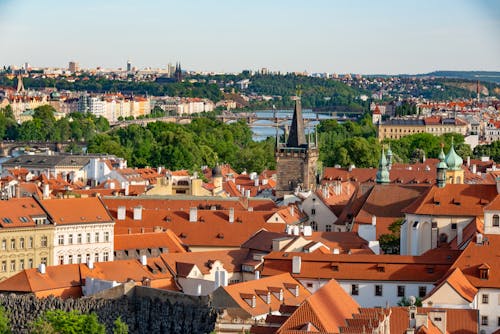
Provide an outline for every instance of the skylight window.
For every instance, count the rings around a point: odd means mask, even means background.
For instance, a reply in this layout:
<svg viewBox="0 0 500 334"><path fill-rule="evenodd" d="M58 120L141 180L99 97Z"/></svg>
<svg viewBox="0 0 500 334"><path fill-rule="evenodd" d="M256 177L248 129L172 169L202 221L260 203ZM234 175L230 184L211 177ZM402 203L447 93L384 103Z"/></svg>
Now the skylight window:
<svg viewBox="0 0 500 334"><path fill-rule="evenodd" d="M2 221L5 223L12 223L12 220L9 218L5 217L1 219L3 220Z"/></svg>

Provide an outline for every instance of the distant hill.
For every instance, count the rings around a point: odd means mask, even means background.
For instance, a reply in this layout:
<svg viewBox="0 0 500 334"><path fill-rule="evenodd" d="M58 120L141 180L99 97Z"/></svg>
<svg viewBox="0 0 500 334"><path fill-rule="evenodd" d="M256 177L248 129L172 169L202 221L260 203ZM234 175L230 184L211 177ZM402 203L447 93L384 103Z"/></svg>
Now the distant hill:
<svg viewBox="0 0 500 334"><path fill-rule="evenodd" d="M421 76L430 76L439 77L454 78L470 80L475 80L486 81L496 83L500 83L500 72L492 71L435 71L426 74L418 75Z"/></svg>

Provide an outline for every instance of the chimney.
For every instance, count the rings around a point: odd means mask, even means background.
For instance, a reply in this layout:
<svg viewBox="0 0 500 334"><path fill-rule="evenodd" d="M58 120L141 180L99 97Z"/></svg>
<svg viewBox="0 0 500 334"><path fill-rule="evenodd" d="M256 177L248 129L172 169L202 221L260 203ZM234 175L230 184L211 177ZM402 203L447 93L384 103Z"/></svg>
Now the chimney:
<svg viewBox="0 0 500 334"><path fill-rule="evenodd" d="M146 266L147 264L147 257L146 255L142 255L140 259L141 265Z"/></svg>
<svg viewBox="0 0 500 334"><path fill-rule="evenodd" d="M41 274L46 274L46 265L43 263L41 263L38 268L38 272Z"/></svg>
<svg viewBox="0 0 500 334"><path fill-rule="evenodd" d="M482 244L483 242L483 235L480 233L476 233L476 243L478 244Z"/></svg>
<svg viewBox="0 0 500 334"><path fill-rule="evenodd" d="M49 184L44 184L43 187L43 199L48 199L50 196L50 189Z"/></svg>
<svg viewBox="0 0 500 334"><path fill-rule="evenodd" d="M300 274L301 270L301 256L293 256L292 263L292 273L295 274Z"/></svg>
<svg viewBox="0 0 500 334"><path fill-rule="evenodd" d="M372 217L371 224L372 226L376 226L377 220L377 218L374 214Z"/></svg>
<svg viewBox="0 0 500 334"><path fill-rule="evenodd" d="M300 231L299 226L293 226L293 235L298 236L300 235Z"/></svg>
<svg viewBox="0 0 500 334"><path fill-rule="evenodd" d="M289 225L287 225L286 228L286 232L288 235L292 235L293 233L293 226Z"/></svg>
<svg viewBox="0 0 500 334"><path fill-rule="evenodd" d="M477 166L478 165L474 164L472 166L472 173L475 174L477 173Z"/></svg>
<svg viewBox="0 0 500 334"><path fill-rule="evenodd" d="M303 235L307 237L312 236L312 227L310 226L304 226L303 231Z"/></svg>
<svg viewBox="0 0 500 334"><path fill-rule="evenodd" d="M197 222L197 208L195 207L191 207L189 213L189 222Z"/></svg>
<svg viewBox="0 0 500 334"><path fill-rule="evenodd" d="M125 188L125 196L128 196L129 194L129 185L128 181L125 185L124 190Z"/></svg>
<svg viewBox="0 0 500 334"><path fill-rule="evenodd" d="M471 160L470 156L467 156L467 167L470 167Z"/></svg>
<svg viewBox="0 0 500 334"><path fill-rule="evenodd" d="M336 255L340 254L340 249L338 248L334 248L333 250L333 254L337 254Z"/></svg>
<svg viewBox="0 0 500 334"><path fill-rule="evenodd" d="M248 198L249 198L251 194L250 189L245 190L246 192L245 196Z"/></svg>
<svg viewBox="0 0 500 334"><path fill-rule="evenodd" d="M229 223L234 223L234 208L232 207L230 208L229 209Z"/></svg>
<svg viewBox="0 0 500 334"><path fill-rule="evenodd" d="M93 261L89 259L89 261L87 263L88 268L90 269L94 269L94 263Z"/></svg>
<svg viewBox="0 0 500 334"><path fill-rule="evenodd" d="M138 207L134 207L133 212L133 219L136 220L142 220L142 206L136 206Z"/></svg>
<svg viewBox="0 0 500 334"><path fill-rule="evenodd" d="M126 214L126 207L124 206L119 206L117 210L117 219L120 220L125 220Z"/></svg>
<svg viewBox="0 0 500 334"><path fill-rule="evenodd" d="M290 213L293 218L294 216L294 206L291 206L290 209Z"/></svg>
<svg viewBox="0 0 500 334"><path fill-rule="evenodd" d="M261 279L260 278L260 271L259 270L255 270L255 274L254 272L255 276L255 280Z"/></svg>
<svg viewBox="0 0 500 334"><path fill-rule="evenodd" d="M17 197L15 198L21 198L21 189L19 181L18 182L15 187L16 192L15 196Z"/></svg>
<svg viewBox="0 0 500 334"><path fill-rule="evenodd" d="M254 179L254 186L257 187L259 186L259 178L258 177Z"/></svg>

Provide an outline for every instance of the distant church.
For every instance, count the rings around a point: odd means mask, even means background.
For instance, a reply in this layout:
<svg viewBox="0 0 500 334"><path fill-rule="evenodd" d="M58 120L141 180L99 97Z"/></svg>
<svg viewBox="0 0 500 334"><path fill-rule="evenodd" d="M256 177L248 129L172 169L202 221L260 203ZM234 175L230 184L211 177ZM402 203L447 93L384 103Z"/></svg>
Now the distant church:
<svg viewBox="0 0 500 334"><path fill-rule="evenodd" d="M295 100L295 107L291 126L288 137L283 144L279 142L279 136L277 139L275 156L277 164L277 175L276 196L279 198L287 194L291 194L299 187L301 191L314 189L316 183L317 163L319 151L317 146L317 142L311 142L311 140L306 140L300 97Z"/></svg>

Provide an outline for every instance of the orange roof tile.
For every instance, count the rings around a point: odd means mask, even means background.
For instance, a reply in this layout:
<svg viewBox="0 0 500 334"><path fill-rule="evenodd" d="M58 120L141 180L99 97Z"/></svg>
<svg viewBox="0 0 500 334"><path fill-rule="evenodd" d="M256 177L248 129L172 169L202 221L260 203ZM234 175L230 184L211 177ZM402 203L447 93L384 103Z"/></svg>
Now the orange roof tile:
<svg viewBox="0 0 500 334"><path fill-rule="evenodd" d="M478 290L470 283L459 268L455 268L450 270L448 274L444 277L428 295L429 296L431 295L445 284L449 285L462 297L469 302L472 302Z"/></svg>
<svg viewBox="0 0 500 334"><path fill-rule="evenodd" d="M106 208L98 197L90 197L88 198L78 198L56 199L49 199L40 201L40 203L43 207L50 215L55 223L59 225L72 224L77 224L101 222L112 222L113 218L109 214Z"/></svg>
<svg viewBox="0 0 500 334"><path fill-rule="evenodd" d="M182 253L186 252L182 242L171 230L165 230L167 231L135 234L126 234L114 235L114 249L117 250L139 249L156 248L167 248L169 253Z"/></svg>

